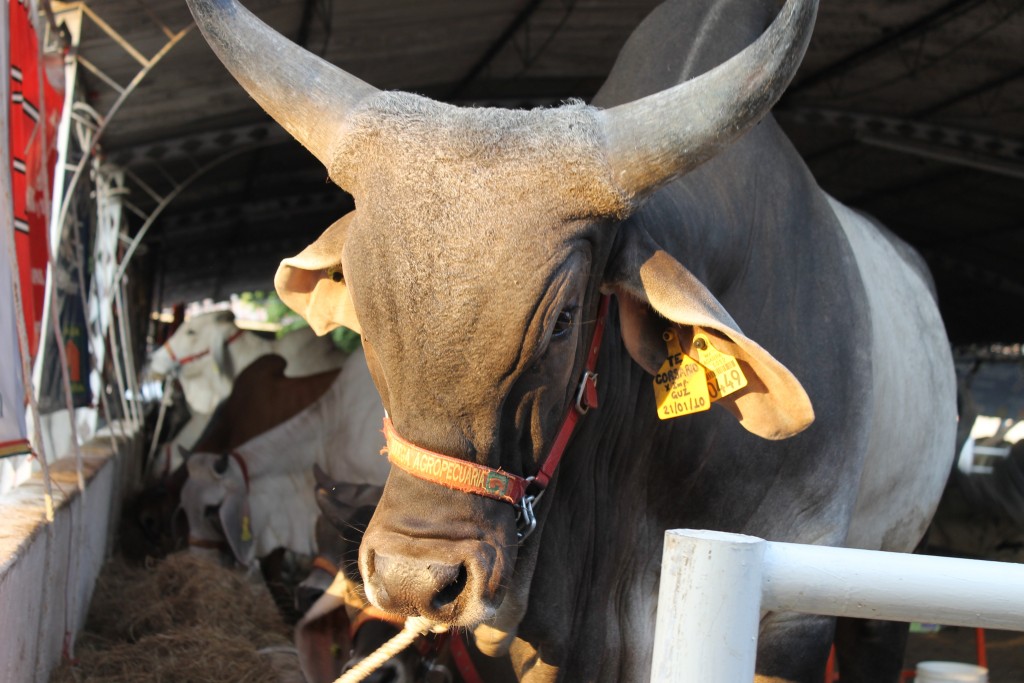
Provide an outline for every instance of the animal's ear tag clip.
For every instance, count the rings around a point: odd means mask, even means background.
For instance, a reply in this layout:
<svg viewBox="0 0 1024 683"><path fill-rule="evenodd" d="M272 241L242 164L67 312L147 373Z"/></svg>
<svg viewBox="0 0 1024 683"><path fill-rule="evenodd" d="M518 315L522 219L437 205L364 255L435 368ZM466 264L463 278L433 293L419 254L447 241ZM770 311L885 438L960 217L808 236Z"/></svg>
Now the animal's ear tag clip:
<svg viewBox="0 0 1024 683"><path fill-rule="evenodd" d="M710 379L706 370L699 362L682 351L676 332L672 329L664 331L663 336L667 349L667 356L654 379L653 385L659 420L664 420L707 410L711 407L711 396L709 390Z"/></svg>
<svg viewBox="0 0 1024 683"><path fill-rule="evenodd" d="M704 333L698 331L693 340L693 347L699 363L707 369L708 387L712 401L725 397L747 386L748 381L735 358L714 348L708 336Z"/></svg>

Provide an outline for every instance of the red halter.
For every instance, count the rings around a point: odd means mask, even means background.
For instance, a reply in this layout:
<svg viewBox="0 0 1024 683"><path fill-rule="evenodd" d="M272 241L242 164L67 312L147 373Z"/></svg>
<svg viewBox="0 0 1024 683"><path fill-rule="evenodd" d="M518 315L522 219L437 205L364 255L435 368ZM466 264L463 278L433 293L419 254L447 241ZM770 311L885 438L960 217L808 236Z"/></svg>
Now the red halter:
<svg viewBox="0 0 1024 683"><path fill-rule="evenodd" d="M456 490L501 500L517 507L518 524L520 540L525 539L537 525L532 507L549 483L564 453L575 427L581 416L598 405L596 365L601 345L609 299L608 294L601 297L593 336L574 402L568 409L548 455L535 476L524 478L500 469L495 469L422 448L399 436L388 416L384 420L384 432L387 443L386 451L390 462L397 467L419 478Z"/></svg>
<svg viewBox="0 0 1024 683"><path fill-rule="evenodd" d="M179 360L175 355L173 349L167 340L163 345L172 361L182 366L199 359L211 353L209 348L205 350L185 357ZM230 344L240 337L245 330L240 329L227 338L225 343Z"/></svg>

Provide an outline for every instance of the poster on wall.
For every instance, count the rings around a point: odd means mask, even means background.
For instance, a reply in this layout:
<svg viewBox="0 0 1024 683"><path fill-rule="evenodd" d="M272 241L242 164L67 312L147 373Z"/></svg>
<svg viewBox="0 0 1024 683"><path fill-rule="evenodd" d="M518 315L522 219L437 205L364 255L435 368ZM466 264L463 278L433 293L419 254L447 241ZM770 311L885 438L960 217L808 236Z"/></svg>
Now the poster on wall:
<svg viewBox="0 0 1024 683"><path fill-rule="evenodd" d="M33 12L28 0L9 0L9 65L10 161L12 169L12 191L15 239L25 320L29 338L30 354L34 356L38 347L45 296L45 279L48 256L47 230L50 193L56 156L55 138L63 103L63 94L52 86L41 58L37 26L33 20L39 15Z"/></svg>
<svg viewBox="0 0 1024 683"><path fill-rule="evenodd" d="M17 327L17 308L15 298L15 289L19 281L14 254L14 222L12 188L12 160L9 148L0 145L0 459L30 452L25 421L25 396ZM9 41L9 14L0 15L0 47L6 46ZM9 52L0 49L0 76L9 70ZM9 81L0 81L0 102L7 102L10 98ZM9 136L7 117L0 117L0 142ZM6 474L8 465L0 466L0 491L7 489Z"/></svg>
<svg viewBox="0 0 1024 683"><path fill-rule="evenodd" d="M62 333L67 361L72 402L75 408L92 405L92 394L89 381L91 368L88 330L83 298L80 293L80 283L90 282L92 276L86 264L82 263L84 254L89 253L90 237L89 221L94 209L87 202L88 193L82 192L74 198L84 204L78 212L72 212L60 245L53 275L53 301ZM49 334L43 343L47 349L42 356L43 367L38 395L40 412L44 414L66 408L61 363L56 338Z"/></svg>

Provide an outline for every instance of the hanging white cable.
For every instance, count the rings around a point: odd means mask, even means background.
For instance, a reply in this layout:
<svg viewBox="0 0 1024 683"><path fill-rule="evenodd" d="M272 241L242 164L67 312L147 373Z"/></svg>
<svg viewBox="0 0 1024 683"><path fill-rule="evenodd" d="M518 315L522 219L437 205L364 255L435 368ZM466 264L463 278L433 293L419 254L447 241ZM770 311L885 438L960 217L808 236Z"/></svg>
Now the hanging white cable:
<svg viewBox="0 0 1024 683"><path fill-rule="evenodd" d="M84 500L85 496L85 485L82 454L78 438L76 416L73 396L70 384L70 370L67 357L66 344L55 305L52 301L49 307L51 324L55 343L57 347L65 405L68 413L72 449L75 460L77 485ZM51 271L55 269L55 264L51 261L49 265Z"/></svg>
<svg viewBox="0 0 1024 683"><path fill-rule="evenodd" d="M64 226L60 226L56 243L51 243L47 251L50 285L47 292L48 296L45 306L49 311L49 321L53 329L54 340L57 346L63 392L68 416L72 450L74 454L77 484L84 504L86 494L82 456L78 435L76 413L70 382L70 369L67 356L66 343L56 307L57 299L55 279L57 272L56 262L63 236ZM47 147L48 134L47 127L47 112L45 78L42 65L44 61L43 40L38 40L37 71L37 81L39 85L39 100L38 107L41 113L37 121L33 134L40 148L40 157L44 159L48 158ZM47 180L43 188L44 206L50 206L51 184ZM40 347L44 346L46 341L40 341ZM62 454L54 454L58 457Z"/></svg>

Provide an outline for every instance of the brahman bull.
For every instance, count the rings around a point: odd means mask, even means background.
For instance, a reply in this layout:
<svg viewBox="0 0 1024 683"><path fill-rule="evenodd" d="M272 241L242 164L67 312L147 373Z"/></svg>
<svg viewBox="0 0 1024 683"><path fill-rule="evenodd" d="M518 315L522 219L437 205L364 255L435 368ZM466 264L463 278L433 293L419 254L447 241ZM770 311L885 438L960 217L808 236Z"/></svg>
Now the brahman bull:
<svg viewBox="0 0 1024 683"><path fill-rule="evenodd" d="M214 409L230 394L234 381L245 368L258 358L272 354L280 356L286 360L284 375L288 377L304 377L339 368L346 362L347 354L336 348L330 340L318 338L309 328L299 328L278 339L268 338L238 327L231 311L218 311L195 316L184 322L164 344L154 351L150 359L148 371L155 377L174 376L182 387L191 416L188 421L169 443L161 444L151 462L147 463L145 480L152 482L180 466L179 447L192 448L205 428Z"/></svg>
<svg viewBox="0 0 1024 683"><path fill-rule="evenodd" d="M390 468L384 459L369 457L385 444L378 425L384 412L369 375L361 348L354 351L342 369L303 378L284 377L285 360L275 355L258 358L239 378L228 400L218 409L196 451L186 459L188 476L181 490L181 505L188 519L191 548L198 552L218 551L226 543L237 561L245 566L281 547L306 556L315 554L314 525L319 512L314 495L313 465L318 463L330 476L360 484L383 484ZM219 448L216 444L240 444Z"/></svg>
<svg viewBox="0 0 1024 683"><path fill-rule="evenodd" d="M643 681L650 673L663 532L676 527L719 529L782 541L910 551L922 536L949 471L956 417L953 365L929 277L920 259L894 235L824 194L768 112L800 64L817 13L815 0L788 0L777 15L773 0L696 0L662 5L633 34L591 107L578 102L532 111L461 108L405 93L379 90L286 40L232 0L188 0L201 31L235 78L277 121L324 163L332 179L354 196L356 208L298 256L283 262L276 279L279 294L321 334L339 324L361 328L370 369L389 415L385 423L392 471L360 549L360 567L370 601L383 609L476 631L478 645L509 656L521 681ZM820 681L834 632L834 619L772 612L761 620L757 670L762 681ZM862 674L853 653L840 642L840 666L849 680L896 680L892 670Z"/></svg>
<svg viewBox="0 0 1024 683"><path fill-rule="evenodd" d="M265 355L256 359L238 374L228 397L218 405L196 441L193 449L198 453L227 454L283 423L297 416L323 397L339 381L340 369L301 378L285 378L286 360L278 355ZM132 532L142 531L143 538L138 539L140 551L151 554L177 546L181 529L175 523L175 513L180 506L182 488L188 480L188 470L184 463L191 451L179 445L177 454L180 464L170 470L128 503L129 515L126 521L139 523ZM351 396L360 398L365 408L341 417L340 422L346 424L352 419L365 418L366 424L373 425L374 410L381 412L379 398L368 375L363 354L359 351L348 359L354 369L345 375L351 386ZM217 542L199 532L196 538L200 545L226 546L224 537L216 534ZM360 441L349 445L349 450L357 451L373 444ZM226 455L216 462L218 467L224 466Z"/></svg>

